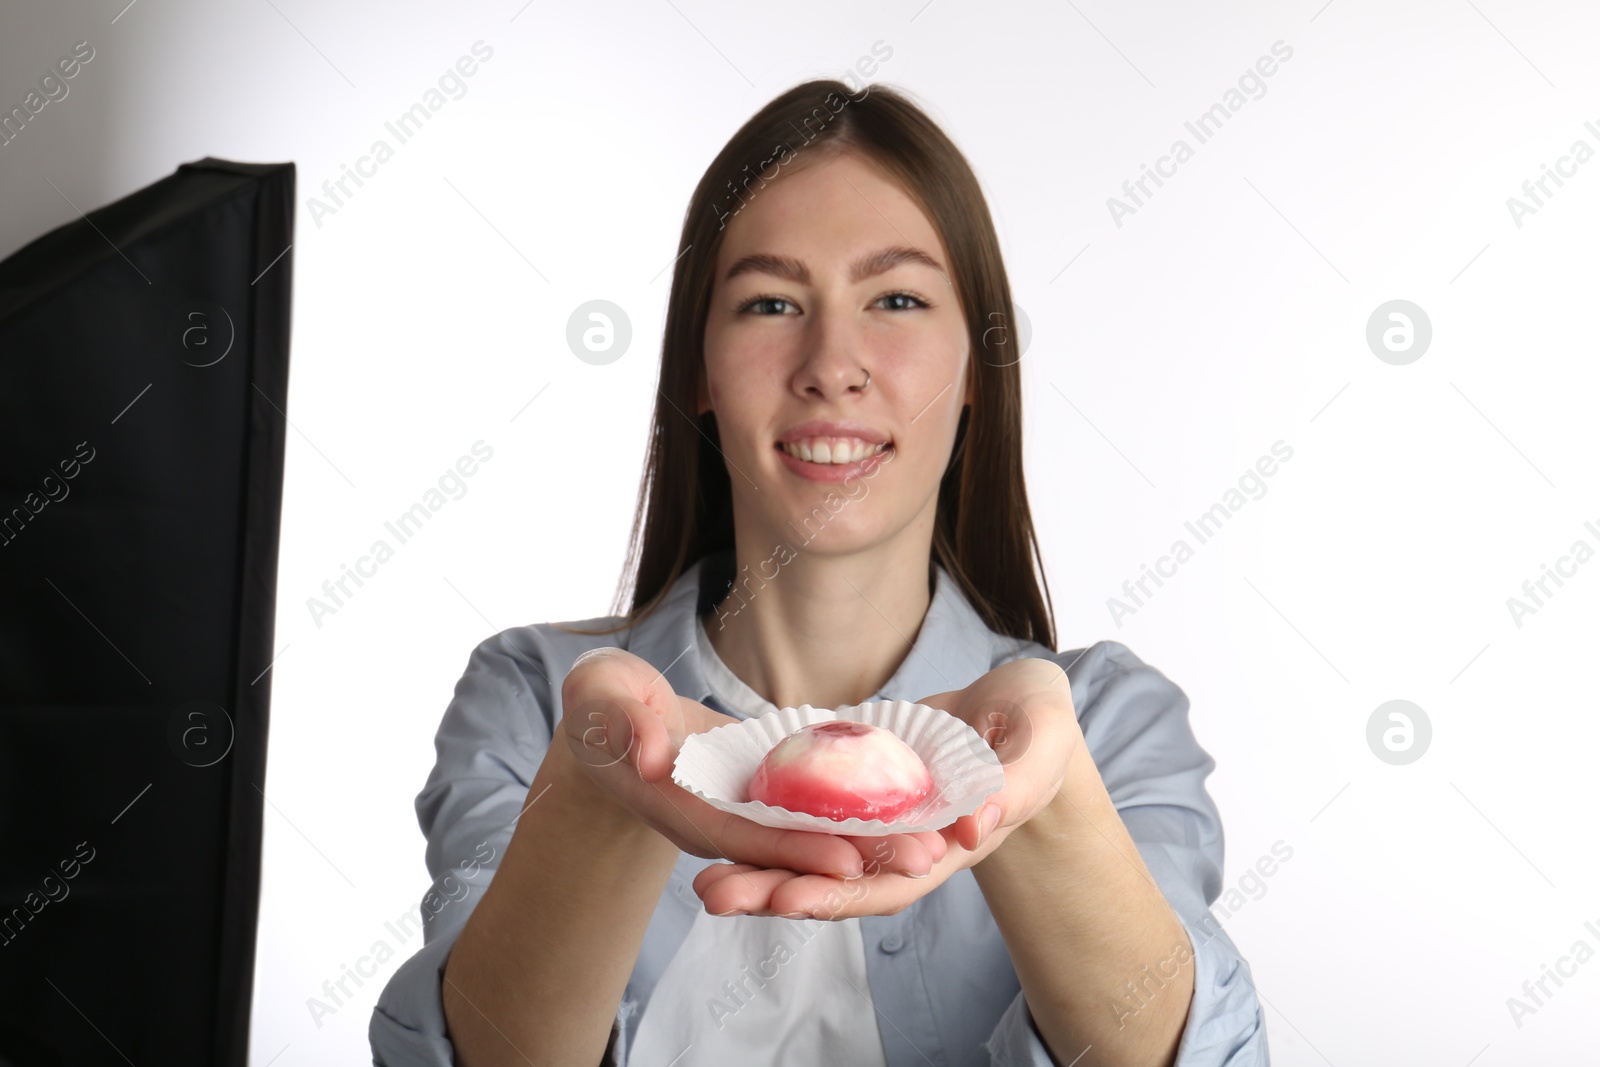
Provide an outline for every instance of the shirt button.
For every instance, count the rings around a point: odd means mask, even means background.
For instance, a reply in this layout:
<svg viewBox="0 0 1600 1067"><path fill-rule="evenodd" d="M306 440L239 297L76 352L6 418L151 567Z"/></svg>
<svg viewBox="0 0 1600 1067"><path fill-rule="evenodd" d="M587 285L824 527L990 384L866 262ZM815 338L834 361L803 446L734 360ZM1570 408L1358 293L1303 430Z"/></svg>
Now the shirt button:
<svg viewBox="0 0 1600 1067"><path fill-rule="evenodd" d="M904 946L904 942L900 935L896 934L891 934L880 940L880 949L887 954L892 954L901 950Z"/></svg>

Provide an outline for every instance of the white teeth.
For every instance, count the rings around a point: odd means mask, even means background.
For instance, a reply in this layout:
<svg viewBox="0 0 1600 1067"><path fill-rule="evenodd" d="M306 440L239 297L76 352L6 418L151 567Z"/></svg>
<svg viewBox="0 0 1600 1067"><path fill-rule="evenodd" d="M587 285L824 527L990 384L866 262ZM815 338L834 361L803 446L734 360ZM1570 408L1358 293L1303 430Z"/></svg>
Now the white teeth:
<svg viewBox="0 0 1600 1067"><path fill-rule="evenodd" d="M853 463L887 450L888 444L870 444L856 438L812 438L799 441L783 443L781 447L790 455L800 459L821 464L838 465Z"/></svg>

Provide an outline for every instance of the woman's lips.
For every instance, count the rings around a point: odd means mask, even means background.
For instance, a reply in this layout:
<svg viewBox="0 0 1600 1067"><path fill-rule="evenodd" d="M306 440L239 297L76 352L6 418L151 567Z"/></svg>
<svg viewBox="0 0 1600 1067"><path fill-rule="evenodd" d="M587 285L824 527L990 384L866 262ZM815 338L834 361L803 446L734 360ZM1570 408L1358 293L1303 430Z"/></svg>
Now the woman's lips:
<svg viewBox="0 0 1600 1067"><path fill-rule="evenodd" d="M775 444L774 447L785 466L792 472L811 481L829 483L841 483L851 478L859 478L870 474L893 453L894 447L891 443L881 452L867 456L860 460L846 464L818 463L801 459L791 455L782 448L781 444Z"/></svg>

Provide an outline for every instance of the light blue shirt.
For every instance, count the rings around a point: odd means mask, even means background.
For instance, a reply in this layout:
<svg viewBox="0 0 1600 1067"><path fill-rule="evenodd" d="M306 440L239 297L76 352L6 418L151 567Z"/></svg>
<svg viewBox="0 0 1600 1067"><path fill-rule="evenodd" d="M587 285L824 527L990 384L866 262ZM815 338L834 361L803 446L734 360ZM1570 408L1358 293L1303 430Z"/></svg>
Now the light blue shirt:
<svg viewBox="0 0 1600 1067"><path fill-rule="evenodd" d="M675 692L740 719L747 716L717 699L699 657L694 627L732 580L732 553L721 552L695 563L676 581L658 610L635 626L609 635L585 636L538 624L504 630L474 648L436 737L437 762L416 802L433 887L424 898L425 946L399 967L379 997L368 1032L379 1067L447 1067L454 1062L439 994L442 972L457 935L491 879L561 716L560 684L580 653L603 645L626 648L661 670ZM1216 764L1198 744L1188 723L1188 699L1176 685L1115 641L1062 653L990 631L953 580L937 565L935 593L911 651L873 699L911 700L966 686L996 666L1024 656L1053 660L1067 672L1082 732L1107 790L1153 877L1186 928L1193 947L1194 993L1176 1061L1180 1067L1238 1067L1269 1063L1264 1021L1247 966L1208 908L1221 892L1223 837L1219 814L1203 783ZM1053 1066L1029 1013L1004 941L971 871L964 869L896 915L862 917L869 986L889 1067ZM683 853L655 909L616 1017L618 1063L624 1067L635 1022L702 907L690 881L706 860ZM1119 990L1105 990L1107 1011L1121 1017L1157 995L1177 964L1154 961Z"/></svg>

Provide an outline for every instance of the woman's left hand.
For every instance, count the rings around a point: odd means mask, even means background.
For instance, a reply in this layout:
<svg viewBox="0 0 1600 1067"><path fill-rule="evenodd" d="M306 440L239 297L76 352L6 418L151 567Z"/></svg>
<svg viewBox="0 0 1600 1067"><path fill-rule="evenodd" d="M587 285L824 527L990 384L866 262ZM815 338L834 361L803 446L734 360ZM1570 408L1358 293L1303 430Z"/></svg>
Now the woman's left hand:
<svg viewBox="0 0 1600 1067"><path fill-rule="evenodd" d="M1010 833L1046 807L1057 796L1070 762L1083 744L1065 671L1049 660L1026 657L995 668L964 689L934 695L918 701L961 718L997 753L1004 771L1004 786L975 811L939 831L949 846L927 876L918 879L885 870L894 857L892 839L883 839L861 878L844 879L754 867L748 864L713 863L696 877L693 884L708 912L836 920L864 915L890 915L901 911L960 870L977 864L1001 846Z"/></svg>

